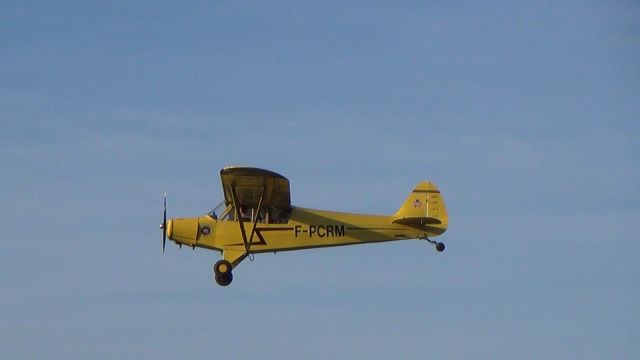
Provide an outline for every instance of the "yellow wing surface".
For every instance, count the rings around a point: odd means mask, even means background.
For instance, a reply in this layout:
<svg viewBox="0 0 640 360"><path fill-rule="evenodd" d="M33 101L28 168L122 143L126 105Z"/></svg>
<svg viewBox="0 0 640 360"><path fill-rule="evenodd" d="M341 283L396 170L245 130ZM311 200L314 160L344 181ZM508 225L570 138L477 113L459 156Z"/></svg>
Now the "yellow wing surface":
<svg viewBox="0 0 640 360"><path fill-rule="evenodd" d="M225 198L226 205L233 204L233 190L236 194L238 206L245 206L249 208L255 208L258 206L262 197L262 206L266 207L289 208L291 207L289 180L280 174L267 170L257 168L245 167L225 167L220 172L221 180Z"/></svg>

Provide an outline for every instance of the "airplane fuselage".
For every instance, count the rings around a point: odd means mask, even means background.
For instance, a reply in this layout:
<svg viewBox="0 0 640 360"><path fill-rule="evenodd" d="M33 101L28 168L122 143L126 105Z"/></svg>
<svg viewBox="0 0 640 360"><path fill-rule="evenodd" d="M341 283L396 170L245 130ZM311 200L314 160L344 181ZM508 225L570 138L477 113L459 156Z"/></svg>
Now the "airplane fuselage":
<svg viewBox="0 0 640 360"><path fill-rule="evenodd" d="M252 220L243 221L243 226L250 245L249 253L260 253L356 244L412 239L439 235L445 230L435 227L414 227L393 223L393 216L357 214L293 207L286 223L271 223L257 222L254 229ZM169 228L169 238L180 244L218 250L245 251L245 245L242 240L240 225L238 220L218 220L208 215L195 218L181 219L172 219Z"/></svg>

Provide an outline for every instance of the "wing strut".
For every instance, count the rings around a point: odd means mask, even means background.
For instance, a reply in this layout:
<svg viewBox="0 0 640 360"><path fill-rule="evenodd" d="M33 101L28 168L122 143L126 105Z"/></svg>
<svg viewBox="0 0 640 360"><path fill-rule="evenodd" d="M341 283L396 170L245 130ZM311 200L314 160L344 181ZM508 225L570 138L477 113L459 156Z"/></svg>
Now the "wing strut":
<svg viewBox="0 0 640 360"><path fill-rule="evenodd" d="M237 201L236 186L234 183L231 187L231 192L232 200L235 211L236 218L238 219L241 233L243 242L245 246L245 251L248 252L250 247L247 240L245 231L244 224Z"/></svg>
<svg viewBox="0 0 640 360"><path fill-rule="evenodd" d="M252 228L249 239L247 239L246 231L244 226L244 222L237 202L237 197L236 188L235 184L231 186L231 192L232 200L235 211L236 218L238 219L243 242L245 247L245 254L248 255L255 232L260 212L262 207L264 196L265 191L265 187L263 185L263 190L261 195L259 201L258 207L252 224Z"/></svg>
<svg viewBox="0 0 640 360"><path fill-rule="evenodd" d="M249 247L247 249L247 253L249 249L251 244L252 244L252 240L254 236L256 227L259 217L263 202L265 190L265 188L263 185L263 190L261 195L259 201L257 209L253 223L251 232L248 243Z"/></svg>

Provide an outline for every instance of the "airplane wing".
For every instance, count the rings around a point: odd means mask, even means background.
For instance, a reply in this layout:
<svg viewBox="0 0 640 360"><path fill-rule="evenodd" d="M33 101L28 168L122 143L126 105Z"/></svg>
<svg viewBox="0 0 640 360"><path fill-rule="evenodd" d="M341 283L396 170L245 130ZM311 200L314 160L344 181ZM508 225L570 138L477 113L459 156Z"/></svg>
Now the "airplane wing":
<svg viewBox="0 0 640 360"><path fill-rule="evenodd" d="M233 191L235 191L236 200L238 204L250 208L262 207L291 208L289 180L281 175L271 171L257 168L245 167L225 167L220 172L226 205L233 204Z"/></svg>

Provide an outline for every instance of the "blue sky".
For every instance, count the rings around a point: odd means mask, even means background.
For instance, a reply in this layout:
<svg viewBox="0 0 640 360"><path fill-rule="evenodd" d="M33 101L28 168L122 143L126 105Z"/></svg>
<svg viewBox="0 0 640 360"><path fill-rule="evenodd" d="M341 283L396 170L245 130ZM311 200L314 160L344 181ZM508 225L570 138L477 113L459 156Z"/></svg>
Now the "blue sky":
<svg viewBox="0 0 640 360"><path fill-rule="evenodd" d="M3 240L0 244L0 348L12 358L256 358L449 359L632 358L638 354L640 249L636 229L640 216L640 65L640 6L634 2L538 2L534 4L456 2L348 2L85 2L8 2L0 10L0 185ZM236 267L234 283L226 289L213 284L211 269L219 254L170 246L161 253L162 192L169 193L169 216L195 216L210 210L222 197L217 170L233 163L274 169L291 179L292 202L302 206L356 212L393 213L418 181L433 180L442 189L449 211L451 228L440 238L448 247L442 255L418 241L261 255Z"/></svg>

